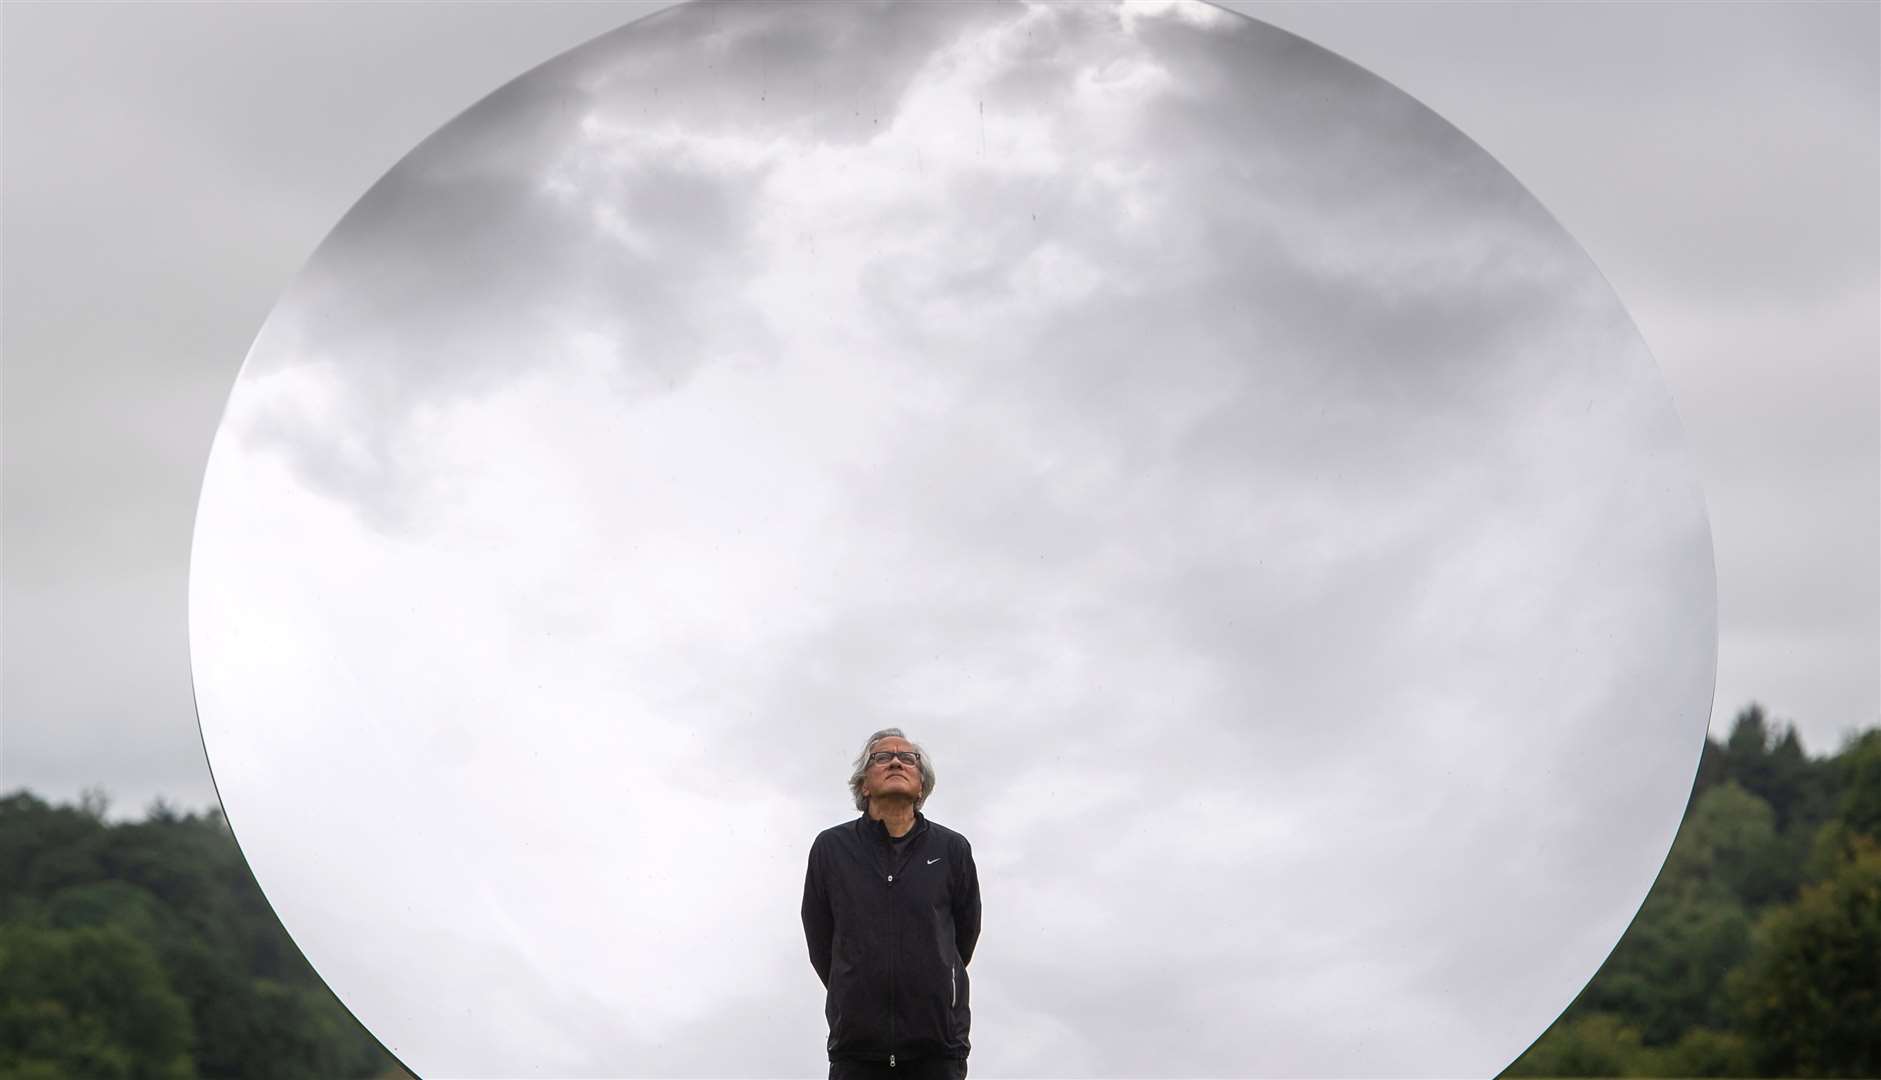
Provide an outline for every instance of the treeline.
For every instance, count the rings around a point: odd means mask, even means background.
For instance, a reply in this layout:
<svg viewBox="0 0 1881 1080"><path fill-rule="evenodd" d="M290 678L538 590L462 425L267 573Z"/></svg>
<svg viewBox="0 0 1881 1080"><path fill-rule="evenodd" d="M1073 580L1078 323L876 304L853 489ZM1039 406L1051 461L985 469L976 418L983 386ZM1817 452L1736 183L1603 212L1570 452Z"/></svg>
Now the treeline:
<svg viewBox="0 0 1881 1080"><path fill-rule="evenodd" d="M191 1080L195 1078L270 1078L274 1080L334 1080L404 1074L327 990L281 927L258 887L219 811L183 815L158 802L141 823L106 823L104 797L89 793L78 807L56 807L21 791L0 799L0 1080Z"/></svg>
<svg viewBox="0 0 1881 1080"><path fill-rule="evenodd" d="M1881 730L1866 731L1829 758L1810 758L1791 726L1777 733L1755 705L1739 714L1726 741L1707 740L1686 817L1662 871L1636 918L1601 970L1550 1030L1504 1073L1507 1077L1881 1076ZM219 812L181 814L159 803L141 823L107 823L101 795L59 808L22 791L0 799L0 1080L177 1080L260 1077L317 1080L405 1075L322 985L267 906Z"/></svg>
<svg viewBox="0 0 1881 1080"><path fill-rule="evenodd" d="M1881 730L1867 730L1830 757L1809 758L1791 724L1776 732L1755 704L1739 713L1725 742L1707 739L1686 817L1660 874L1630 927L1595 977L1550 1029L1502 1074L1506 1077L1881 1077Z"/></svg>

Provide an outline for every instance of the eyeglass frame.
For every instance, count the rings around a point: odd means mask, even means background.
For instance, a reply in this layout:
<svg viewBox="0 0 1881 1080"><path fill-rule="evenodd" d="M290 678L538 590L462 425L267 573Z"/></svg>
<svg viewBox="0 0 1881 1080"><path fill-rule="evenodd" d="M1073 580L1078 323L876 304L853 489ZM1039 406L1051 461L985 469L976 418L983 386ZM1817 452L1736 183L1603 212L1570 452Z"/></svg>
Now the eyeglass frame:
<svg viewBox="0 0 1881 1080"><path fill-rule="evenodd" d="M922 757L918 751L906 750L908 751L874 751L869 756L870 767L886 765L892 760L900 760L904 765L919 766Z"/></svg>

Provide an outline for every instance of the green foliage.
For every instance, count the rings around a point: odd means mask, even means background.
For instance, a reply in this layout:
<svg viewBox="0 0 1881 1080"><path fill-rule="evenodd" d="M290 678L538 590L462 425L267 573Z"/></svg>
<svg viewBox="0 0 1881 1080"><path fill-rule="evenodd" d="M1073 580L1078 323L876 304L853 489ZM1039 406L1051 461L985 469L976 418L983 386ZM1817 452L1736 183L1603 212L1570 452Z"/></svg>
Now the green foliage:
<svg viewBox="0 0 1881 1080"><path fill-rule="evenodd" d="M1791 725L1776 727L1755 703L1738 714L1726 741L1707 740L1684 821L1657 881L1627 932L1594 978L1556 1023L1505 1072L1506 1076L1573 1076L1740 1077L1881 1075L1881 822L1881 731L1865 731L1833 758L1810 759Z"/></svg>
<svg viewBox="0 0 1881 1080"><path fill-rule="evenodd" d="M1851 742L1836 759L1837 775L1842 789L1836 815L1852 831L1881 840L1881 729L1866 731Z"/></svg>
<svg viewBox="0 0 1881 1080"><path fill-rule="evenodd" d="M1881 843L1857 833L1827 880L1805 886L1797 902L1768 911L1755 928L1753 953L1746 965L1730 975L1729 986L1759 1069L1770 1075L1825 1076L1881 1076Z"/></svg>
<svg viewBox="0 0 1881 1080"><path fill-rule="evenodd" d="M1705 793L1690 809L1660 878L1673 887L1685 886L1696 895L1735 902L1753 910L1783 898L1795 887L1793 860L1778 832L1772 807L1731 780Z"/></svg>
<svg viewBox="0 0 1881 1080"><path fill-rule="evenodd" d="M1629 1070L1643 1046L1641 1032L1612 1013L1589 1012L1568 1023L1555 1025L1502 1075L1506 1077L1617 1077L1637 1075Z"/></svg>
<svg viewBox="0 0 1881 1080"><path fill-rule="evenodd" d="M1783 725L1780 731L1770 725L1761 706L1754 703L1738 714L1722 752L1722 780L1733 781L1772 807L1778 831L1788 831L1797 824L1807 833L1834 814L1834 798L1842 777L1832 762L1809 760L1793 725Z"/></svg>
<svg viewBox="0 0 1881 1080"><path fill-rule="evenodd" d="M90 791L79 808L53 807L23 792L0 799L0 1078L67 1077L179 1080L199 1076L322 1080L383 1075L393 1063L320 982L275 919L219 814L187 815L159 802L142 823L107 824L103 794Z"/></svg>
<svg viewBox="0 0 1881 1080"><path fill-rule="evenodd" d="M1693 1027L1684 1032L1673 1046L1662 1051L1646 1050L1641 1053L1639 1076L1693 1078L1724 1077L1747 1077L1756 1075L1745 1037L1735 1032Z"/></svg>
<svg viewBox="0 0 1881 1080"><path fill-rule="evenodd" d="M17 925L0 927L0 1069L55 1071L105 1080L189 1080L197 1075L188 1051L194 1035L187 1006L173 990L152 950L118 926L60 930Z"/></svg>
<svg viewBox="0 0 1881 1080"><path fill-rule="evenodd" d="M1782 890L1778 840L1770 807L1729 780L1700 794L1689 809L1659 878L1625 936L1570 1012L1569 1019L1600 1012L1626 1017L1649 1045L1669 1045L1688 1027L1725 1025L1729 1019L1722 993L1723 977L1748 954L1751 926L1745 899L1770 896Z"/></svg>
<svg viewBox="0 0 1881 1080"><path fill-rule="evenodd" d="M106 877L93 852L92 844L107 828L99 819L80 809L52 807L24 792L0 798L0 914L5 914L26 898L44 895L63 885L100 881Z"/></svg>
<svg viewBox="0 0 1881 1080"><path fill-rule="evenodd" d="M1730 899L1705 898L1671 891L1654 891L1597 978L1574 1005L1575 1016L1606 1012L1624 1016L1653 1045L1668 1044L1693 1025L1728 1023L1729 1015L1722 993L1722 978L1749 953L1750 923L1741 905Z"/></svg>
<svg viewBox="0 0 1881 1080"><path fill-rule="evenodd" d="M1726 776L1726 759L1724 749L1713 739L1708 738L1701 750L1701 754L1692 797L1693 801L1706 790L1723 782Z"/></svg>
<svg viewBox="0 0 1881 1080"><path fill-rule="evenodd" d="M250 1037L239 1042L244 1056L227 1062L230 1074L244 1076L266 1074L279 1080L323 1080L333 1076L373 1076L385 1066L377 1044L357 1037L353 1020L335 1005L326 989L292 986L267 980L255 980L252 984L253 1004Z"/></svg>

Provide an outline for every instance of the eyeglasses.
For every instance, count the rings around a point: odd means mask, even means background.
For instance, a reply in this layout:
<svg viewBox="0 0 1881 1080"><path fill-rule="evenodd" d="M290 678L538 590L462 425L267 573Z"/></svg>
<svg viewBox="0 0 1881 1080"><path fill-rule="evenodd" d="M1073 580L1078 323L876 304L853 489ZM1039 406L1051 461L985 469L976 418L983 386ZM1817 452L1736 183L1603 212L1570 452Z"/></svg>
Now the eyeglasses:
<svg viewBox="0 0 1881 1080"><path fill-rule="evenodd" d="M920 754L914 751L901 751L897 752L885 751L881 751L870 754L869 761L871 765L884 765L897 758L906 765L918 765L920 760Z"/></svg>

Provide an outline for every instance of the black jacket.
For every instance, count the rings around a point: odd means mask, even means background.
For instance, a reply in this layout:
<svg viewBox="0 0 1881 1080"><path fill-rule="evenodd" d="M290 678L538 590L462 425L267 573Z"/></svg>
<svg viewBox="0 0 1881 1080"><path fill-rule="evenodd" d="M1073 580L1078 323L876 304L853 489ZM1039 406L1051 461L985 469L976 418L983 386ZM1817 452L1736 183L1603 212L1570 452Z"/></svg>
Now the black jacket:
<svg viewBox="0 0 1881 1080"><path fill-rule="evenodd" d="M801 914L812 964L826 988L827 1052L831 1061L903 1062L934 1058L965 1059L970 1050L969 986L966 969L979 935L981 910L977 873L966 838L917 814L900 859L893 859L886 826L866 816L825 830L815 838L809 856Z"/></svg>

